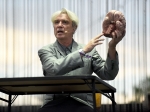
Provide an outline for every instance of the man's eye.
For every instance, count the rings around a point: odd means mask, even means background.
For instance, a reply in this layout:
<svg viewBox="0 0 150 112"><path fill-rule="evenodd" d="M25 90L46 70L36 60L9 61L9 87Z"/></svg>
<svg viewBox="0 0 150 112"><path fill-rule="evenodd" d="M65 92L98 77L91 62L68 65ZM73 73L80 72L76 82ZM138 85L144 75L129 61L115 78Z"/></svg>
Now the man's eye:
<svg viewBox="0 0 150 112"><path fill-rule="evenodd" d="M63 24L68 24L70 22L66 21L62 21Z"/></svg>
<svg viewBox="0 0 150 112"><path fill-rule="evenodd" d="M58 21L54 21L54 24L58 24L60 22Z"/></svg>

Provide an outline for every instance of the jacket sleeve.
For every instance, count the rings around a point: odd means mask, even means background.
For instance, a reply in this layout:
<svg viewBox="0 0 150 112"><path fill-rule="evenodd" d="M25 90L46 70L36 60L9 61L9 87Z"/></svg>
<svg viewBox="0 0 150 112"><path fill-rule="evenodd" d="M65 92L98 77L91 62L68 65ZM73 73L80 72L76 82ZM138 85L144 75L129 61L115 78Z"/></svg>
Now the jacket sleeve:
<svg viewBox="0 0 150 112"><path fill-rule="evenodd" d="M69 54L65 57L62 57L58 59L56 55L56 51L53 50L55 49L47 48L43 48L39 50L38 53L39 56L42 64L43 70L45 76L50 76L63 75L77 68L79 68L83 66L83 62L79 53L78 50Z"/></svg>
<svg viewBox="0 0 150 112"><path fill-rule="evenodd" d="M108 55L106 61L102 59L96 50L95 50L93 54L92 61L92 68L93 70L101 79L106 80L113 80L116 76L118 74L119 68L118 54L116 51L116 56L115 60L111 60Z"/></svg>

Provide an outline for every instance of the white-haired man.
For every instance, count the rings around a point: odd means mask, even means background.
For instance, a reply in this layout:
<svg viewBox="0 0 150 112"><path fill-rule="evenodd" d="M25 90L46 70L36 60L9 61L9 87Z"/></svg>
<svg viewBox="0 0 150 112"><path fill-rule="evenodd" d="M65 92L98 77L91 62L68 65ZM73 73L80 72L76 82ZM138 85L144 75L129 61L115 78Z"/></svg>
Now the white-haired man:
<svg viewBox="0 0 150 112"><path fill-rule="evenodd" d="M62 9L61 11L58 11L53 14L51 19L53 24L54 29L54 33L56 37L56 42L43 47L38 52L42 65L43 69L43 74L46 76L77 76L81 75L84 76L88 76L92 75L93 72L97 74L101 79L106 80L113 80L116 76L118 72L119 68L118 56L116 50L116 46L118 43L122 38L123 37L119 37L111 38L113 39L109 42L108 55L106 61L103 60L98 53L94 47L98 45L103 43L104 39L102 38L103 34L101 34L91 39L87 45L80 44L76 42L73 38L73 34L74 34L78 26L78 17L72 12L66 9ZM92 99L92 95L90 94L80 93L82 94L50 94L45 96L45 98L44 105L37 111L40 112L89 112L93 112Z"/></svg>

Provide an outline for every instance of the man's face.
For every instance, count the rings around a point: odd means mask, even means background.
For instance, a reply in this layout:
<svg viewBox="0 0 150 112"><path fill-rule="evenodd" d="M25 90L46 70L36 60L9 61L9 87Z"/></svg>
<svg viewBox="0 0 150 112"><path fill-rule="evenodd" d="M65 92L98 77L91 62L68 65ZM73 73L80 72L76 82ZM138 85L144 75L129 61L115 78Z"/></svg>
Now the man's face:
<svg viewBox="0 0 150 112"><path fill-rule="evenodd" d="M54 21L53 25L54 27L54 33L57 39L61 40L62 39L66 39L74 37L73 36L74 31L75 33L76 27L73 27L71 19L69 18L67 14L63 13L59 14L61 15L58 15Z"/></svg>

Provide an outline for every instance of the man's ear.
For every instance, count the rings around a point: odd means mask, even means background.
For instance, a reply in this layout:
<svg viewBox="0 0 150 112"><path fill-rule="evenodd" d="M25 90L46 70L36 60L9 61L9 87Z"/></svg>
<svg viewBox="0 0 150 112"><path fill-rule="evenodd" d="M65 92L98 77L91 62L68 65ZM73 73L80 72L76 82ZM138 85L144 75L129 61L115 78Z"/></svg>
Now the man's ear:
<svg viewBox="0 0 150 112"><path fill-rule="evenodd" d="M73 29L73 34L74 34L77 28L77 26L74 26Z"/></svg>

